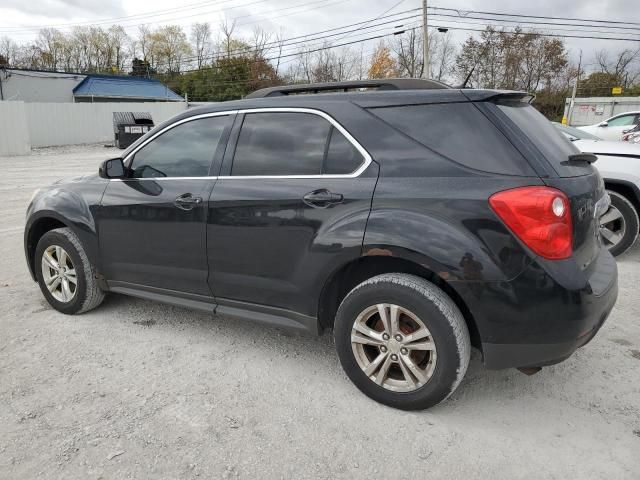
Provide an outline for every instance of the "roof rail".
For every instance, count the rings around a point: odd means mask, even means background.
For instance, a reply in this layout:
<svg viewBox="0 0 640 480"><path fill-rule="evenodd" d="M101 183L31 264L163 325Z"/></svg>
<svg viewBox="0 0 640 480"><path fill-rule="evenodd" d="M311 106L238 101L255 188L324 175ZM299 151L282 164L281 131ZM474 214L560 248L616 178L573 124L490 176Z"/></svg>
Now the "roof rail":
<svg viewBox="0 0 640 480"><path fill-rule="evenodd" d="M410 78L398 78L394 79L387 79L365 80L290 85L271 87L258 90L249 94L244 98L260 98L293 95L298 94L309 94L332 91L342 91L346 92L350 90L359 89L396 90L422 90L445 89L452 88L443 83L433 80Z"/></svg>

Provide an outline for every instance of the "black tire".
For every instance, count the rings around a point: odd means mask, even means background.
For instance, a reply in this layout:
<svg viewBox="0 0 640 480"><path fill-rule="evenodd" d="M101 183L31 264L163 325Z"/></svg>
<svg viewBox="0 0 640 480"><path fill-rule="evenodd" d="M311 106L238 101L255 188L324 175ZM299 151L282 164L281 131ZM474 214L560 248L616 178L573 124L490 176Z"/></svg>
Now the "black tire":
<svg viewBox="0 0 640 480"><path fill-rule="evenodd" d="M365 394L380 403L403 410L422 410L440 403L455 391L465 374L469 363L470 353L470 337L464 318L457 306L446 293L433 284L420 277L404 274L384 274L370 279L359 285L346 296L337 312L334 329L336 347L342 365L346 373L356 386ZM366 374L360 366L352 348L351 337L353 326L359 314L368 308L381 303L395 305L409 310L417 316L431 333L431 337L436 347L437 357L432 375L424 385L410 392L397 392L391 391L376 383Z"/></svg>
<svg viewBox="0 0 640 480"><path fill-rule="evenodd" d="M106 294L98 286L95 269L91 264L76 234L70 228L58 228L44 234L39 241L36 248L34 261L36 276L41 290L48 303L57 310L66 314L77 314L86 312L95 308L101 304ZM73 298L67 302L56 300L45 284L41 265L44 252L53 245L62 247L70 258L76 273L77 284Z"/></svg>
<svg viewBox="0 0 640 480"><path fill-rule="evenodd" d="M621 228L622 234L622 239L614 245L610 243L605 239L605 243L612 255L619 256L631 248L637 240L640 228L640 223L638 213L633 205L625 196L613 191L607 191L611 199L611 205L622 214L623 226L612 222L615 227ZM601 226L601 232L605 228Z"/></svg>

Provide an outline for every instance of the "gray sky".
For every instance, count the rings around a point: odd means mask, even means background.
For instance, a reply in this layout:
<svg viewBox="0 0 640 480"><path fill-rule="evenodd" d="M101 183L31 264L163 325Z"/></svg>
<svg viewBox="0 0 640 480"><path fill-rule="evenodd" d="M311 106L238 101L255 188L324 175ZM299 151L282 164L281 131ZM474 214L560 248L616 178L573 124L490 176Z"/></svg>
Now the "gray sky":
<svg viewBox="0 0 640 480"><path fill-rule="evenodd" d="M268 31L276 32L282 29L284 37L292 37L363 21L377 16L397 4L399 0L251 0L188 0L181 2L170 0L2 0L0 7L0 36L7 35L19 42L32 40L40 26L54 26L64 31L69 30L72 24L98 22L104 27L114 22L122 25L133 35L138 24L145 23L153 26L172 23L187 27L194 22L209 21L215 26L223 19L236 19L240 33L248 34L255 25L260 25ZM453 8L465 11L470 10L608 20L617 20L640 23L640 10L636 0L538 0L526 2L510 0L429 0L429 6ZM625 48L638 48L640 43L599 40L565 39L573 59L577 58L580 49L584 50L586 64L593 62L593 50L606 49L614 52ZM421 0L404 0L389 13L400 12L421 6ZM342 42L389 32L388 30L373 29L359 37L336 37ZM466 28L485 28L472 23L487 21L457 17L457 21L467 22L456 26ZM433 16L429 24L454 26L453 20ZM627 30L610 30L605 36L631 36ZM456 40L460 42L473 32L454 31ZM418 20L404 20L404 24L416 25ZM573 31L557 32L572 35L586 34ZM640 24L635 38L640 39ZM578 28L565 26L556 28L573 29ZM441 11L448 14L458 13Z"/></svg>

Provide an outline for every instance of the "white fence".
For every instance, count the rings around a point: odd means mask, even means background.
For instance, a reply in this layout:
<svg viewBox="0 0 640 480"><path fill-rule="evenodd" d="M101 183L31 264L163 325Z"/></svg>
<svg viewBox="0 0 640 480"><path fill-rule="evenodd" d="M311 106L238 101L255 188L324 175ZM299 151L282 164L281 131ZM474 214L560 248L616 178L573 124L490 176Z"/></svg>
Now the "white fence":
<svg viewBox="0 0 640 480"><path fill-rule="evenodd" d="M118 111L150 112L156 125L187 109L187 104L182 102L162 103L149 102L145 103L32 103L5 101L0 103L0 155L21 155L28 154L31 148L114 141L112 113Z"/></svg>
<svg viewBox="0 0 640 480"><path fill-rule="evenodd" d="M22 155L27 154L31 151L31 146L27 126L26 114L23 102L10 102L2 101L0 104L0 155Z"/></svg>
<svg viewBox="0 0 640 480"><path fill-rule="evenodd" d="M581 126L595 124L603 121L615 115L631 111L640 111L640 97L589 97L587 98L576 98L572 116L568 120L569 125L576 126ZM571 99L566 99L565 110L564 116L568 118L570 107Z"/></svg>

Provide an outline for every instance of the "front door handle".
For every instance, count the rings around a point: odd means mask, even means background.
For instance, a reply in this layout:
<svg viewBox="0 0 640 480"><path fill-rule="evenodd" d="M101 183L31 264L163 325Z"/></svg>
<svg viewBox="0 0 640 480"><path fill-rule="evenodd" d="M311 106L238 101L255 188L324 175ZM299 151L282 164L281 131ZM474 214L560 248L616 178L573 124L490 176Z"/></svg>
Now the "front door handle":
<svg viewBox="0 0 640 480"><path fill-rule="evenodd" d="M187 211L192 209L203 201L202 197L195 197L190 193L186 193L181 195L176 198L174 204L176 207Z"/></svg>
<svg viewBox="0 0 640 480"><path fill-rule="evenodd" d="M333 193L326 189L320 189L308 193L303 197L303 201L308 205L314 207L324 208L328 207L333 204L338 204L343 202L344 198L342 194Z"/></svg>

